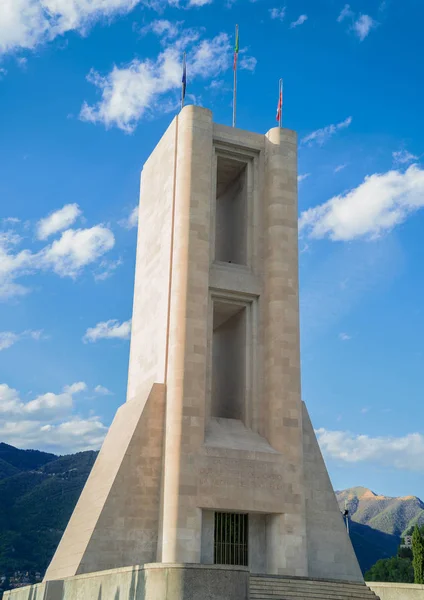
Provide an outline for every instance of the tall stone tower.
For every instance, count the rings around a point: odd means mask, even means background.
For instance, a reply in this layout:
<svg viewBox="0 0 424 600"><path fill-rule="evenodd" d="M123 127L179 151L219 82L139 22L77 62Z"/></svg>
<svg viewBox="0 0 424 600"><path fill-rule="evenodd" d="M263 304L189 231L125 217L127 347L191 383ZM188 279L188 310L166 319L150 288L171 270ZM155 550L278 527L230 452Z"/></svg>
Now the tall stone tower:
<svg viewBox="0 0 424 600"><path fill-rule="evenodd" d="M300 391L298 253L297 230L297 144L295 132L274 127L265 136L214 124L210 110L187 105L173 121L144 166L142 171L135 286L127 401L119 410L46 575L47 580L146 563L245 566L255 573L362 581L361 576Z"/></svg>

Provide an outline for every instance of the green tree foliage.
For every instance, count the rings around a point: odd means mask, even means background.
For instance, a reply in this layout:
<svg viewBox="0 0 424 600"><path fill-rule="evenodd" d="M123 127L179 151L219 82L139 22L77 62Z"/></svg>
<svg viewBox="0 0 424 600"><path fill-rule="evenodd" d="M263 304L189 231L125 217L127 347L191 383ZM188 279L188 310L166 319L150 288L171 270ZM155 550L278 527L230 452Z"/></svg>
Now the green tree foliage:
<svg viewBox="0 0 424 600"><path fill-rule="evenodd" d="M391 558L378 560L376 564L369 570L365 574L365 580L368 581L391 582L410 583L414 583L414 573L411 560L407 558L393 557Z"/></svg>
<svg viewBox="0 0 424 600"><path fill-rule="evenodd" d="M411 560L411 562L413 557L412 550L412 549L408 547L405 547L399 546L397 556L400 558L407 558Z"/></svg>
<svg viewBox="0 0 424 600"><path fill-rule="evenodd" d="M414 571L414 582L417 584L424 584L424 538L422 530L417 526L415 526L412 536L412 548L413 558L412 562Z"/></svg>

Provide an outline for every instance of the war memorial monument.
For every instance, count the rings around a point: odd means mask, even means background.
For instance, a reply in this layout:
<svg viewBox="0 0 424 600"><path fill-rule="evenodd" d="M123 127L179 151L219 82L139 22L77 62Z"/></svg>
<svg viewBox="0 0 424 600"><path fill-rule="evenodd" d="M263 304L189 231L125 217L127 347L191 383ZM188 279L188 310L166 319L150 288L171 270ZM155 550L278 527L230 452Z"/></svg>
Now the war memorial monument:
<svg viewBox="0 0 424 600"><path fill-rule="evenodd" d="M187 105L171 123L142 170L127 402L119 408L92 471L42 583L4 594L8 600L228 600L305 598L376 598L364 584L300 391L300 375L297 201L297 140L295 132L277 127L262 135L213 123L210 110Z"/></svg>

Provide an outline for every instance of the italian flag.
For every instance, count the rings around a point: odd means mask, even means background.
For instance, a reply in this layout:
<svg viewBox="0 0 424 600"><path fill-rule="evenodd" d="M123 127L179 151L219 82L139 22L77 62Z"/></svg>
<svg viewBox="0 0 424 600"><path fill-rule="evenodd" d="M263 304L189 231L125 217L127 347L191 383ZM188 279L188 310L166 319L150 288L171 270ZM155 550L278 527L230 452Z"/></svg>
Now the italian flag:
<svg viewBox="0 0 424 600"><path fill-rule="evenodd" d="M236 29L235 45L234 50L234 57L233 70L235 71L237 67L237 62L239 50L239 31L238 26L237 24Z"/></svg>

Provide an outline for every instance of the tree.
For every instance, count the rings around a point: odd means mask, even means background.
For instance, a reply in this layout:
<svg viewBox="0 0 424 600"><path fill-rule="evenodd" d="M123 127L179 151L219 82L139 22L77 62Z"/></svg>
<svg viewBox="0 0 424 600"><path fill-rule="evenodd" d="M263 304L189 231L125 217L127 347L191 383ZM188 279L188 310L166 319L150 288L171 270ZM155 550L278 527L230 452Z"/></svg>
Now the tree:
<svg viewBox="0 0 424 600"><path fill-rule="evenodd" d="M378 560L365 574L365 580L368 581L392 582L409 583L414 583L414 573L411 560L407 558L393 557L391 558Z"/></svg>
<svg viewBox="0 0 424 600"><path fill-rule="evenodd" d="M412 562L414 571L414 582L417 584L424 584L424 541L422 533L416 524L412 536L412 548L413 558Z"/></svg>

